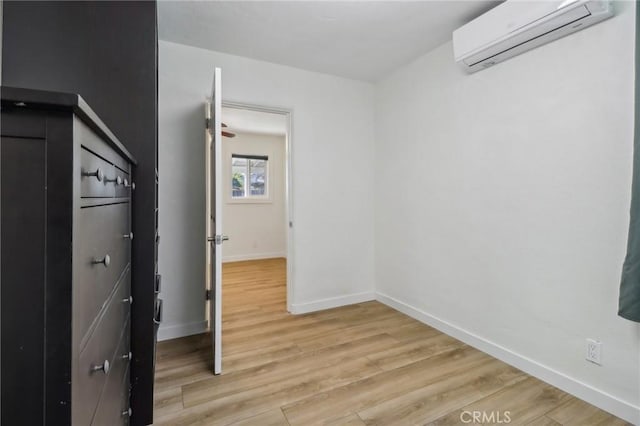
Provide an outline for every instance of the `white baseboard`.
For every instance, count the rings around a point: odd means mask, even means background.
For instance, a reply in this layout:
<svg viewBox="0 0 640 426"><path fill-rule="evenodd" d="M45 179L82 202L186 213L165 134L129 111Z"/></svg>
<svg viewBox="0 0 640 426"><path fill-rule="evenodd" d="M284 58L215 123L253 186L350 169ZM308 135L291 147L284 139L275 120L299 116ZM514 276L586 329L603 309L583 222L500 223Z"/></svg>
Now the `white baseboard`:
<svg viewBox="0 0 640 426"><path fill-rule="evenodd" d="M191 335L205 333L208 329L208 324L206 320L191 323L174 325L168 326L162 326L158 329L157 340L160 341L183 337Z"/></svg>
<svg viewBox="0 0 640 426"><path fill-rule="evenodd" d="M222 261L223 263L232 262L252 260L266 259L273 258L287 258L286 252L282 252L262 253L239 255L223 256Z"/></svg>
<svg viewBox="0 0 640 426"><path fill-rule="evenodd" d="M339 307L359 303L375 300L376 298L374 292L364 292L353 294L323 299L315 301L295 304L295 303L291 305L291 314L301 314Z"/></svg>
<svg viewBox="0 0 640 426"><path fill-rule="evenodd" d="M522 355L496 344L448 322L438 318L408 304L387 295L377 292L375 297L378 301L436 329L484 352L533 376L548 383L589 403L636 425L640 425L640 406L636 406L561 373Z"/></svg>

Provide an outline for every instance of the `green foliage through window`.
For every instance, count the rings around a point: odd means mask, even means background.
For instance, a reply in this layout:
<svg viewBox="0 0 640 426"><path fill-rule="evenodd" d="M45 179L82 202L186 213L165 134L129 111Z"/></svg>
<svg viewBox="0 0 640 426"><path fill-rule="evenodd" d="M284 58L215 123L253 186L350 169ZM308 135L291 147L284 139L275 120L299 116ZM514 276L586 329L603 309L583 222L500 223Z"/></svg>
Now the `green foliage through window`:
<svg viewBox="0 0 640 426"><path fill-rule="evenodd" d="M263 198L267 196L268 157L259 155L250 155L232 154L232 198Z"/></svg>

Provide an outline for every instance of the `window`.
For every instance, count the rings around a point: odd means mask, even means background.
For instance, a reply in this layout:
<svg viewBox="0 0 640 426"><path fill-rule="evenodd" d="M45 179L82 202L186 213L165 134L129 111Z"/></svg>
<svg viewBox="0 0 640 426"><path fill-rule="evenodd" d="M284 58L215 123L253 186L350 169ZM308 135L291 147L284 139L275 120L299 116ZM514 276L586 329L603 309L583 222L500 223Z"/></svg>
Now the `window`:
<svg viewBox="0 0 640 426"><path fill-rule="evenodd" d="M231 163L231 172L232 174L231 179L232 185L231 194L233 199L266 199L268 196L268 156L232 154Z"/></svg>

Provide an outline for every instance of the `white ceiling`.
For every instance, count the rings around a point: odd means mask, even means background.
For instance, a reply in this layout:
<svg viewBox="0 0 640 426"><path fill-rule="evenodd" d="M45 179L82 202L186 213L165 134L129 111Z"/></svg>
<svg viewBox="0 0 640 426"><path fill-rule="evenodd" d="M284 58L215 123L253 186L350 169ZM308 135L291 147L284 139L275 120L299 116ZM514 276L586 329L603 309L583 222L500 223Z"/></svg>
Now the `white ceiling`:
<svg viewBox="0 0 640 426"><path fill-rule="evenodd" d="M453 30L498 4L499 1L486 0L452 1L191 1L159 1L159 39L310 70L366 81L377 81L392 71L449 40Z"/></svg>
<svg viewBox="0 0 640 426"><path fill-rule="evenodd" d="M287 117L283 114L278 114L228 107L222 107L222 121L228 126L227 130L238 132L275 135L285 136L287 131Z"/></svg>

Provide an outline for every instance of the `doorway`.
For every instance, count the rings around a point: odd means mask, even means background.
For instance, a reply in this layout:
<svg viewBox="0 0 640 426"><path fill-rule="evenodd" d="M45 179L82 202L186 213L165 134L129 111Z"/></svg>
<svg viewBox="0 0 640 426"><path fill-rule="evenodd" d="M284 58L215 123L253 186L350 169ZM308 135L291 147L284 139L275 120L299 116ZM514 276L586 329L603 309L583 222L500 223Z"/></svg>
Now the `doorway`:
<svg viewBox="0 0 640 426"><path fill-rule="evenodd" d="M221 116L222 126L222 213L224 234L230 238L225 242L222 257L222 312L223 366L228 354L234 351L233 338L236 313L257 310L264 312L285 313L290 310L292 299L292 247L291 148L291 111L282 109L235 103L223 102Z"/></svg>

